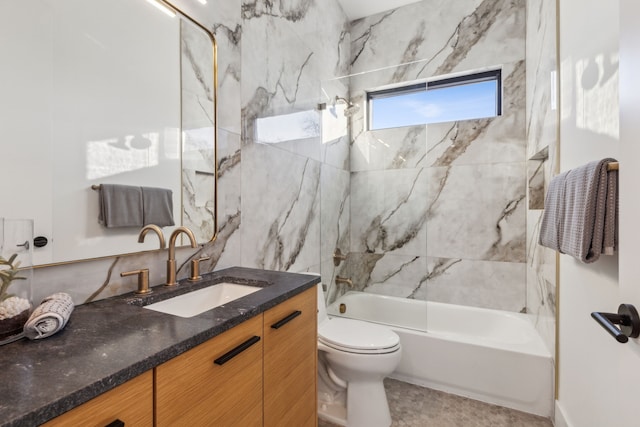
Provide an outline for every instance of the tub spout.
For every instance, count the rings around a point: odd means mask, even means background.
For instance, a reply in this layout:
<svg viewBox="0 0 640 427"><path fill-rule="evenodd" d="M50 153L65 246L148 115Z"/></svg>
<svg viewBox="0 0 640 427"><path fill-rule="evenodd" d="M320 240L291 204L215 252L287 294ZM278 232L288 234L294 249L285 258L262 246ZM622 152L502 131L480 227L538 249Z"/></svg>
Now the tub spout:
<svg viewBox="0 0 640 427"><path fill-rule="evenodd" d="M339 276L336 276L335 279L336 284L342 284L346 285L350 287L353 287L353 283L351 279Z"/></svg>

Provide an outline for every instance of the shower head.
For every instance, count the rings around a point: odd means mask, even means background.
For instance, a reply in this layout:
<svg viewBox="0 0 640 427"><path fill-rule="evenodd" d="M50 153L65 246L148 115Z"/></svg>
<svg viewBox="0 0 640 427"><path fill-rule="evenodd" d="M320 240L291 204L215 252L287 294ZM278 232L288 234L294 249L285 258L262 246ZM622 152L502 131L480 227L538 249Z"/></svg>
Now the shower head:
<svg viewBox="0 0 640 427"><path fill-rule="evenodd" d="M344 98L339 96L336 96L335 100L336 104L338 103L342 103L346 104L346 109L345 107L344 113L345 117L350 117L352 116L360 110L360 106L351 102Z"/></svg>

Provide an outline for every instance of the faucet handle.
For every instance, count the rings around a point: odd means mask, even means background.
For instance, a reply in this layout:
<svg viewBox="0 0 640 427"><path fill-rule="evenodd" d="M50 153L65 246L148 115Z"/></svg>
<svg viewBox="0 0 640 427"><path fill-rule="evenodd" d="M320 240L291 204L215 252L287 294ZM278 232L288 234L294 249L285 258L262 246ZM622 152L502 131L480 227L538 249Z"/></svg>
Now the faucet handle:
<svg viewBox="0 0 640 427"><path fill-rule="evenodd" d="M199 265L200 261L204 261L210 259L209 255L204 257L203 257L191 260L191 275L188 280L191 281L198 281L202 279L202 278L199 272Z"/></svg>
<svg viewBox="0 0 640 427"><path fill-rule="evenodd" d="M149 288L149 269L142 269L138 270L124 272L120 273L121 277L136 275L138 276L138 289L134 292L137 294L148 294L153 291Z"/></svg>
<svg viewBox="0 0 640 427"><path fill-rule="evenodd" d="M341 250L337 247L334 252L333 257L334 266L339 266L341 262L346 260L347 259L347 255L346 254L342 254Z"/></svg>

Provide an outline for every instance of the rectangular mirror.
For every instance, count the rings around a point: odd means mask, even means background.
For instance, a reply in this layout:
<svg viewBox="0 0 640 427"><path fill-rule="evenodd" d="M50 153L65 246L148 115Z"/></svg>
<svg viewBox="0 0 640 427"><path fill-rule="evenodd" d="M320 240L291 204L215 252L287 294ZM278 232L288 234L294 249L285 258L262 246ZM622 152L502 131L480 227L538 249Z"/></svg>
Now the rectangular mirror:
<svg viewBox="0 0 640 427"><path fill-rule="evenodd" d="M99 199L99 185L108 184L163 188L172 191L174 227L164 227L166 235L176 226L183 225L192 229L200 244L210 241L216 233L216 49L213 34L168 3L149 0L0 0L0 52L4 65L0 70L0 142L3 163L0 173L3 202L0 208L0 217L34 219L35 236L46 237L47 245L34 248L34 265L66 262L157 249L158 242L148 238L143 245L136 242L140 227L106 228L98 223Z"/></svg>

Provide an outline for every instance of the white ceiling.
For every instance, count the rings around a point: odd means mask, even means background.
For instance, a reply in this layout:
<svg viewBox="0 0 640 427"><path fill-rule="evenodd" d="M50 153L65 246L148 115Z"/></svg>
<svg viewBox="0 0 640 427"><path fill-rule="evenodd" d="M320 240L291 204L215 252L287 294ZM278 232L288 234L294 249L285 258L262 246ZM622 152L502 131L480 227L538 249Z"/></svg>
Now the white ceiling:
<svg viewBox="0 0 640 427"><path fill-rule="evenodd" d="M375 14L420 1L421 0L338 0L342 6L344 11L350 20L354 20Z"/></svg>

